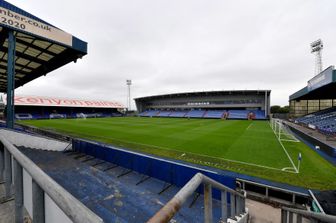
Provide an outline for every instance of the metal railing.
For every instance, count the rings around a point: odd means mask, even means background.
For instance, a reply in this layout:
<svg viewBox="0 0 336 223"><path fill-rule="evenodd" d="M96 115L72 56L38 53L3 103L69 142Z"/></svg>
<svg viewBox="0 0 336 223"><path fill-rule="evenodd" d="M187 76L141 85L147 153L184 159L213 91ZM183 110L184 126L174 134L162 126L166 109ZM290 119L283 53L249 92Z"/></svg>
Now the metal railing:
<svg viewBox="0 0 336 223"><path fill-rule="evenodd" d="M336 221L336 216L329 215L322 213L318 213L305 210L289 208L287 207L282 207L281 210L281 223L302 223L304 218L311 222L316 223L320 222L327 223L335 223Z"/></svg>
<svg viewBox="0 0 336 223"><path fill-rule="evenodd" d="M234 218L242 214L247 214L245 208L245 204L246 192L244 191L240 193L219 183L200 173L197 173L173 198L152 217L147 223L165 223L169 221L179 210L185 201L196 191L198 187L202 184L204 185L204 222L209 223L213 222L212 205L212 187L213 187L221 191L221 210L222 211L221 222L227 222L227 218ZM230 206L227 202L228 195L229 193L230 199ZM246 219L246 215L245 216L242 220ZM230 211L228 208L230 207Z"/></svg>
<svg viewBox="0 0 336 223"><path fill-rule="evenodd" d="M301 192L291 190L265 184L244 179L238 178L236 178L236 182L241 184L241 188L247 192L247 194L254 196L252 197L256 197L265 198L270 200L273 202L281 204L285 204L290 205L290 203L293 205L299 205L303 204L296 201L303 202L308 201L309 195ZM278 194L277 196L274 194Z"/></svg>
<svg viewBox="0 0 336 223"><path fill-rule="evenodd" d="M326 214L325 213L322 207L316 198L314 194L311 190L308 190L309 193L313 200L313 203L315 203L317 207L322 214Z"/></svg>
<svg viewBox="0 0 336 223"><path fill-rule="evenodd" d="M3 136L0 134L0 177L4 177L5 191L5 199L12 197L12 188L14 183L15 205L15 222L23 222L23 168L32 178L32 202L33 214L32 218L35 223L45 222L45 206L44 195L47 194L71 221L78 223L101 223L104 221L85 206L51 178L34 163L22 153ZM12 176L12 170L15 176ZM12 169L12 165L14 167L14 171ZM12 164L12 159L14 163Z"/></svg>

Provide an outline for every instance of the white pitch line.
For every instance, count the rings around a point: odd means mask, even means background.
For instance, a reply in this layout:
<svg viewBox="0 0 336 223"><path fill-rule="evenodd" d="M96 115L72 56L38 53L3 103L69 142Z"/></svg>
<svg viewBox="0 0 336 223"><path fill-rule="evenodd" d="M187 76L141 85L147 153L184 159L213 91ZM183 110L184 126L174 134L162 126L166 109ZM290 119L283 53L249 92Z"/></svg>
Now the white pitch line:
<svg viewBox="0 0 336 223"><path fill-rule="evenodd" d="M128 140L124 140L111 137L98 136L98 138L102 138L115 140L120 142L124 142L136 145L140 145L145 146L157 148L167 150L174 151L182 153L180 157L183 156L183 153L188 154L196 155L197 156L208 157L210 158L222 160L234 163L237 163L246 165L258 167L268 169L280 171L291 172L293 171L288 171L277 168L251 163L241 161L233 160L222 158L210 156L209 155L199 154L191 152L187 152L175 149L164 147L147 144L129 141ZM90 136L92 135L85 134L81 134L84 135Z"/></svg>
<svg viewBox="0 0 336 223"><path fill-rule="evenodd" d="M252 126L253 122L249 123L251 124L245 129L247 130Z"/></svg>
<svg viewBox="0 0 336 223"><path fill-rule="evenodd" d="M298 172L298 171L295 165L294 164L293 160L292 160L284 146L280 140L277 136L274 130L272 128L274 135L275 133L275 136L278 141L286 154L293 167L296 172L297 174Z"/></svg>
<svg viewBox="0 0 336 223"><path fill-rule="evenodd" d="M299 173L297 172L292 168L294 167L286 167L282 169L282 171L286 172L295 173ZM293 170L295 171L292 171Z"/></svg>
<svg viewBox="0 0 336 223"><path fill-rule="evenodd" d="M185 154L184 156L187 154L191 154L193 155L205 157L222 160L230 162L242 164L252 166L268 169L280 171L283 171L279 168L276 168L267 166L250 163L241 161L233 160L217 157L201 154L191 152L187 152L175 149L164 147L147 144L134 142L126 140L122 140L111 137L107 137L99 136L100 138L113 139L118 140L116 141L124 142L136 145L140 145L145 146L157 148L167 150L179 152ZM182 155L179 157L183 157L183 154ZM290 172L292 171L287 171Z"/></svg>
<svg viewBox="0 0 336 223"><path fill-rule="evenodd" d="M281 139L281 141L293 142L298 143L299 141L288 139Z"/></svg>

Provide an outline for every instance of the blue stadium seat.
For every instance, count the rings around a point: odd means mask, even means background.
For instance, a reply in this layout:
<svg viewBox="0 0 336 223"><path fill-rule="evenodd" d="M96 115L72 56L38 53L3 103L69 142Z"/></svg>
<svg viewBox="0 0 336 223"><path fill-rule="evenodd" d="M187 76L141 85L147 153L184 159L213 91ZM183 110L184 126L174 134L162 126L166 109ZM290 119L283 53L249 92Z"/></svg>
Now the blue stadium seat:
<svg viewBox="0 0 336 223"><path fill-rule="evenodd" d="M317 129L322 133L327 135L336 133L336 107L332 107L334 108L330 108L307 115L296 119L296 122L304 124Z"/></svg>
<svg viewBox="0 0 336 223"><path fill-rule="evenodd" d="M202 118L204 115L206 111L204 110L190 110L185 116L185 117L194 118Z"/></svg>
<svg viewBox="0 0 336 223"><path fill-rule="evenodd" d="M208 110L203 117L206 118L221 118L223 117L225 112L227 111L225 110Z"/></svg>

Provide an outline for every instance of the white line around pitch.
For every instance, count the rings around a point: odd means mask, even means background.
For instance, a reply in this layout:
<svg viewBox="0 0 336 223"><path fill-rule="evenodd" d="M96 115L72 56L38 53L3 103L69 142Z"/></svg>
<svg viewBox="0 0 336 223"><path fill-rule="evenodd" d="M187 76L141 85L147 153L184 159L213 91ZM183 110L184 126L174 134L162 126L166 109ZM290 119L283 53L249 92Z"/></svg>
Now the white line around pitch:
<svg viewBox="0 0 336 223"><path fill-rule="evenodd" d="M247 130L252 126L253 122L252 121L246 129Z"/></svg>
<svg viewBox="0 0 336 223"><path fill-rule="evenodd" d="M115 139L117 141L124 142L136 145L140 145L145 146L157 148L165 150L174 151L182 153L180 157L183 157L187 155L188 154L204 157L213 158L213 159L217 159L229 162L242 164L252 166L268 169L280 171L283 171L282 169L278 168L261 165L241 161L233 160L217 157L201 154L190 152L183 151L175 149L164 147L152 145L141 143L134 142L126 140L122 140L111 137L107 137L99 136L101 138L111 139ZM293 172L291 171L284 171L286 172ZM207 162L206 160L205 162Z"/></svg>
<svg viewBox="0 0 336 223"><path fill-rule="evenodd" d="M286 154L294 169L297 174L298 172L298 171L295 165L294 164L293 160L291 158L288 153L286 149L279 138L277 136L274 130L272 129L273 132L276 138L280 144Z"/></svg>

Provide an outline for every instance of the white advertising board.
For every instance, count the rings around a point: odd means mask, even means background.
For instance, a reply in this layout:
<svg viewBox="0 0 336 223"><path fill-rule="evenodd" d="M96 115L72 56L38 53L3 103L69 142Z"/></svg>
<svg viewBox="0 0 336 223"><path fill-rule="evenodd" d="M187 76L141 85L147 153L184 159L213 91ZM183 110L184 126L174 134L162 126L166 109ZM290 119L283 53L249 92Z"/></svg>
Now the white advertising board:
<svg viewBox="0 0 336 223"><path fill-rule="evenodd" d="M18 31L24 31L31 34L42 37L67 45L72 46L72 35L61 30L57 28L47 24L17 13L2 7L0 7L0 24L10 27Z"/></svg>

